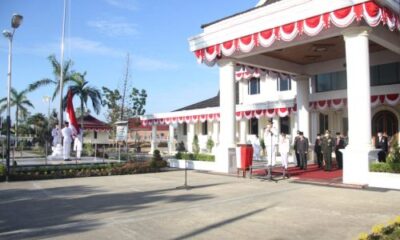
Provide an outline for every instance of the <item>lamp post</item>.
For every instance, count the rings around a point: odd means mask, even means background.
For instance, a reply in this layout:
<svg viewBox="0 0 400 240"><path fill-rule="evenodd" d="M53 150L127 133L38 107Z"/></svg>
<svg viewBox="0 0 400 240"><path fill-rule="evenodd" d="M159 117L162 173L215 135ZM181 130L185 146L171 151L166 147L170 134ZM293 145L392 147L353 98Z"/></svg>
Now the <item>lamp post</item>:
<svg viewBox="0 0 400 240"><path fill-rule="evenodd" d="M9 43L8 64L8 84L7 93L8 91L7 100L7 135L6 164L7 169L6 170L6 181L8 181L10 170L10 129L11 125L10 112L10 94L11 90L12 70L12 47L13 39L15 32L15 30L19 27L22 22L23 18L23 16L19 14L13 14L11 21L11 23L12 31L6 30L3 31L3 33L4 37L8 39Z"/></svg>
<svg viewBox="0 0 400 240"><path fill-rule="evenodd" d="M43 98L42 98L44 103L48 103L48 125L47 130L50 130L50 107L51 97L49 96L43 96ZM47 135L45 135L45 155L46 153L45 160L45 165L47 165L48 155L48 146Z"/></svg>

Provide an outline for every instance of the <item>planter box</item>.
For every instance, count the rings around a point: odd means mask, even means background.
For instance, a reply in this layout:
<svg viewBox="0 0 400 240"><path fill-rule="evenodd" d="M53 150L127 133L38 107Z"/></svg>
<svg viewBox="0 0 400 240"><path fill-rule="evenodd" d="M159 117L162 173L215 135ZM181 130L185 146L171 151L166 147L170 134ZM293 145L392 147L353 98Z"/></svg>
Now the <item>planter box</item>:
<svg viewBox="0 0 400 240"><path fill-rule="evenodd" d="M184 160L172 159L168 159L167 161L170 167L184 169L186 165L187 169L197 170L208 171L215 171L215 162L200 161Z"/></svg>
<svg viewBox="0 0 400 240"><path fill-rule="evenodd" d="M385 188L392 189L396 189L400 190L400 174L388 173L374 172L370 172L369 175L369 181L368 185L371 187Z"/></svg>

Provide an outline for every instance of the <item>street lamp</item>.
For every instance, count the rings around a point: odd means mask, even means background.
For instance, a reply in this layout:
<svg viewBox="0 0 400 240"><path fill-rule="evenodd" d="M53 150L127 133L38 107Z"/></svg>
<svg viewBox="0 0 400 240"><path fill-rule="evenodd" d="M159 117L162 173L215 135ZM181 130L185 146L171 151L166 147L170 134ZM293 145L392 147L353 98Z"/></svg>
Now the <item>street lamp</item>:
<svg viewBox="0 0 400 240"><path fill-rule="evenodd" d="M8 65L8 86L7 93L8 91L7 100L7 134L6 165L6 180L8 181L10 170L10 129L11 125L10 112L10 98L12 74L12 47L13 39L15 32L15 30L19 27L22 22L23 18L23 16L19 14L13 14L11 21L12 32L8 30L4 30L3 33L4 37L8 39L9 43Z"/></svg>

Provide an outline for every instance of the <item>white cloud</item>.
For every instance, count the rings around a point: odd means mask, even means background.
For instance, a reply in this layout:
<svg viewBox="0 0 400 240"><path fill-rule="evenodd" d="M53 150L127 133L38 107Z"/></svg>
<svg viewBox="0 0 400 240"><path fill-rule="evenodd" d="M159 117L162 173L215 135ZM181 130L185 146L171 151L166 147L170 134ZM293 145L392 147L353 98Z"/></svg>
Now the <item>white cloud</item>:
<svg viewBox="0 0 400 240"><path fill-rule="evenodd" d="M107 3L113 6L118 8L125 9L132 11L134 11L138 10L138 8L136 0L105 0Z"/></svg>
<svg viewBox="0 0 400 240"><path fill-rule="evenodd" d="M132 56L133 62L133 66L141 70L148 71L167 70L175 70L179 68L177 64L157 59L145 57Z"/></svg>
<svg viewBox="0 0 400 240"><path fill-rule="evenodd" d="M106 46L101 42L82 38L78 37L73 37L68 39L67 38L66 43L67 43L70 50L70 51L74 52L85 53L95 55L100 55L116 57L120 57L124 55L125 53L121 50Z"/></svg>
<svg viewBox="0 0 400 240"><path fill-rule="evenodd" d="M96 29L96 30L102 34L112 37L126 36L130 36L138 34L137 27L137 25L120 20L115 19L113 20L103 20L91 21L87 22L88 26Z"/></svg>

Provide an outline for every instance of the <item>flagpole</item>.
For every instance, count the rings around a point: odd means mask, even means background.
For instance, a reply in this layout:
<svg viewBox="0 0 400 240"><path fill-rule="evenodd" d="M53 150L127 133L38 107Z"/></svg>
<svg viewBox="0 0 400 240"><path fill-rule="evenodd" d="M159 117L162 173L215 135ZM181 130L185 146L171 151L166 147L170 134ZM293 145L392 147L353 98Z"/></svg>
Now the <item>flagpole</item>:
<svg viewBox="0 0 400 240"><path fill-rule="evenodd" d="M64 0L64 8L63 19L62 28L61 47L60 67L60 81L59 88L60 86L59 93L60 98L59 107L59 126L61 127L63 124L63 95L64 75L63 69L64 61L64 47L65 33L65 29L67 13L67 1L69 0Z"/></svg>

